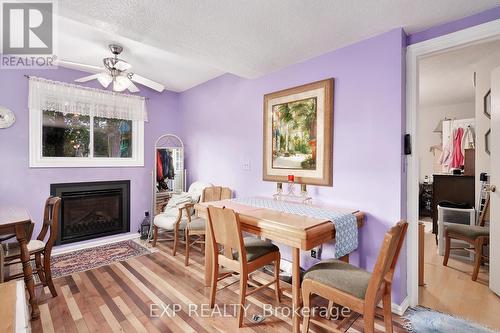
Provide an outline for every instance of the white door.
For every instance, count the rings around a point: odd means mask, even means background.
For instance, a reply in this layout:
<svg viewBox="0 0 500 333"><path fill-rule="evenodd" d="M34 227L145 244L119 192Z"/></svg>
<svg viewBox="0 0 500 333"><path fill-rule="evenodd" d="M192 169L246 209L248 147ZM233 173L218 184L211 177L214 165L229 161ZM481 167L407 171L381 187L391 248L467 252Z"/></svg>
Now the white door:
<svg viewBox="0 0 500 333"><path fill-rule="evenodd" d="M496 67L491 74L491 132L489 140L489 144L491 155L491 175L490 182L492 185L490 213L490 275L489 280L491 290L500 296L500 67ZM478 133L478 140L485 139ZM495 186L499 189L494 191Z"/></svg>

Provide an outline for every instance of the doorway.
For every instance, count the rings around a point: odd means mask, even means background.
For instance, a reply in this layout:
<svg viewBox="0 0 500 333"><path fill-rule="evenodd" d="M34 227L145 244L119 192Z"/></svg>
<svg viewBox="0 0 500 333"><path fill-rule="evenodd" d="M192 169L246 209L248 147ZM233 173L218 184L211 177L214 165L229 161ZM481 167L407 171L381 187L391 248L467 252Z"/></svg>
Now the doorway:
<svg viewBox="0 0 500 333"><path fill-rule="evenodd" d="M467 318L500 329L498 321L494 314L500 312L500 298L489 289L489 265L482 265L477 282L471 280L472 265L470 261L473 257L466 251L450 258L448 266L443 266L443 249L444 241L439 231L437 203L443 201L464 204L464 210L469 210L469 214L461 218L466 223L476 223L481 204L481 172L489 173L490 163L485 136L489 128L489 119L484 113L484 101L488 99L490 76L494 68L500 66L500 22L496 21L410 46L407 55L407 132L412 135L413 152L408 158L407 209L410 224L408 242L408 292L410 305L422 305L440 311ZM455 135L459 128L461 132L460 143L465 132L471 130L474 134L473 142L464 144L461 160L443 162L443 157L450 148L452 157L456 157L453 153ZM419 249L424 251L424 286L419 287ZM423 222L424 234L423 246L419 247L419 222Z"/></svg>

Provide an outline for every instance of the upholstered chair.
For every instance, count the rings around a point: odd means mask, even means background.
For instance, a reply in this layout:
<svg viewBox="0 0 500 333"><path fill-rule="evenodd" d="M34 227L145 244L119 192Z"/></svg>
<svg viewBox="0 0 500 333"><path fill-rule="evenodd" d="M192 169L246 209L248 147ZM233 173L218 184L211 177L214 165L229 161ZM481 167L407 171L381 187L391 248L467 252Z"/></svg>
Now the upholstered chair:
<svg viewBox="0 0 500 333"><path fill-rule="evenodd" d="M46 200L44 212L43 226L36 240L30 240L27 246L31 259L35 260L35 268L34 273L38 274L40 280L43 285L48 287L53 297L58 296L52 280L52 275L50 262L52 249L56 241L59 225L61 199L58 197L50 197ZM19 264L21 256L20 248L17 242L3 244L4 258L4 264L7 265ZM15 279L22 276L23 272L9 277L8 275L7 280Z"/></svg>
<svg viewBox="0 0 500 333"><path fill-rule="evenodd" d="M312 293L318 295L329 300L328 312L330 313L334 303L348 308L364 316L364 333L374 333L375 308L382 299L385 325L385 332L392 332L391 291L393 276L397 261L406 233L408 222L401 221L389 230L385 235L373 272L369 272L346 262L334 259L322 261L305 272L302 284L302 292L305 309L310 309ZM310 311L304 311L303 328L303 333L308 332L310 320Z"/></svg>
<svg viewBox="0 0 500 333"><path fill-rule="evenodd" d="M466 225L451 223L445 225L444 228L445 250L443 261L443 265L447 267L451 250L463 250L472 251L474 254L474 259L472 277L473 282L477 280L480 268L483 261L489 258L483 254L483 247L489 244L490 236L490 232L489 227L485 226L486 215L489 215L490 200L490 196L488 195L482 212L477 223L479 225ZM459 247L451 247L451 243L452 239L460 240L465 242L472 247L457 246Z"/></svg>
<svg viewBox="0 0 500 333"><path fill-rule="evenodd" d="M208 216L209 230L212 246L210 249L212 256L211 288L210 297L210 308L214 307L218 281L230 276L235 272L239 274L240 280L240 295L237 319L238 321L238 327L242 327L243 319L243 308L246 297L274 283L277 302L281 303L281 295L279 283L280 259L280 255L279 248L269 241L265 241L258 238L252 237L243 238L239 217L233 210L209 206L208 209ZM274 262L275 275L273 280L250 291L247 291L247 285L249 282L249 274L264 266ZM219 276L219 265L230 271Z"/></svg>
<svg viewBox="0 0 500 333"><path fill-rule="evenodd" d="M173 241L173 255L176 255L179 239L179 234L181 230L184 230L187 222L187 215L191 215L195 212L191 209L187 210L183 208L188 204L198 203L202 198L204 188L213 186L212 184L198 181L191 184L188 191L180 194L174 194L170 199L162 213L155 216L153 222L153 247L156 246L157 242L162 240ZM164 239L159 239L159 232L162 231L167 235Z"/></svg>
<svg viewBox="0 0 500 333"><path fill-rule="evenodd" d="M205 242L206 222L204 218L198 215L198 211L192 216L186 211L187 221L185 228L185 266L188 266L189 262L190 248L198 244L200 247L200 251L203 251ZM202 202L220 201L221 200L231 199L232 196L232 192L230 188L218 186L206 187L202 197ZM194 204L189 204L184 207L185 210L194 209Z"/></svg>

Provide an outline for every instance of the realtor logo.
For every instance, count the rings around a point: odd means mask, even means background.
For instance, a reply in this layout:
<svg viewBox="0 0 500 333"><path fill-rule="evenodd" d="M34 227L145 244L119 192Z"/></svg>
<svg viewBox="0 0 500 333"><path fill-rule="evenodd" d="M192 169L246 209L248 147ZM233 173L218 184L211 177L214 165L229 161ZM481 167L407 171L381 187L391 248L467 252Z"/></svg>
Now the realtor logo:
<svg viewBox="0 0 500 333"><path fill-rule="evenodd" d="M57 48L56 42L57 18L57 0L27 0L23 1L9 0L0 0L0 26L2 30L0 35L2 50L0 50L0 69L57 69L55 52Z"/></svg>
<svg viewBox="0 0 500 333"><path fill-rule="evenodd" d="M4 2L2 7L3 49L3 54L17 55L22 54L34 54L45 55L53 53L53 4L49 2L33 3Z"/></svg>

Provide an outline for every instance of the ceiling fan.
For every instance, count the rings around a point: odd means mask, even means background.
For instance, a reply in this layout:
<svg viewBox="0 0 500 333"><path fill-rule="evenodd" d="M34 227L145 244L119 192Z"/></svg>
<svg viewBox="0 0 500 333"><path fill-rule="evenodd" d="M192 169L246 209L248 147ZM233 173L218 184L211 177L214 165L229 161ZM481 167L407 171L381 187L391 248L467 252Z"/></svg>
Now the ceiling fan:
<svg viewBox="0 0 500 333"><path fill-rule="evenodd" d="M163 85L134 73L129 71L132 66L127 62L117 57L123 52L123 46L116 44L110 44L109 48L114 56L105 58L103 60L104 68L61 60L57 63L64 66L86 71L94 72L97 73L74 80L77 82L86 82L97 79L103 87L106 88L113 82L113 91L121 92L127 89L133 93L139 91L138 87L133 83L137 83L143 85L159 92L161 92L165 89Z"/></svg>

